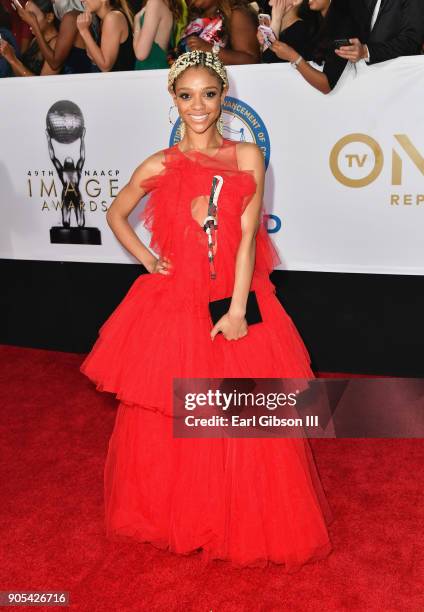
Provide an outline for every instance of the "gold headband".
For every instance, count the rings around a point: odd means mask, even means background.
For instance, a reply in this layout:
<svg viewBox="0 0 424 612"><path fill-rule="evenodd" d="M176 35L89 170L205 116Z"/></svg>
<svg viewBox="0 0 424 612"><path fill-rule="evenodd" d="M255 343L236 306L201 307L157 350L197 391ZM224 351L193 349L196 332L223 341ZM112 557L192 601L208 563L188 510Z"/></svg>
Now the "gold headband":
<svg viewBox="0 0 424 612"><path fill-rule="evenodd" d="M180 55L170 68L168 75L168 85L171 89L175 81L178 76L189 67L198 66L202 66L213 69L223 82L224 86L228 86L228 79L226 70L224 65L215 53L196 50L194 50Z"/></svg>

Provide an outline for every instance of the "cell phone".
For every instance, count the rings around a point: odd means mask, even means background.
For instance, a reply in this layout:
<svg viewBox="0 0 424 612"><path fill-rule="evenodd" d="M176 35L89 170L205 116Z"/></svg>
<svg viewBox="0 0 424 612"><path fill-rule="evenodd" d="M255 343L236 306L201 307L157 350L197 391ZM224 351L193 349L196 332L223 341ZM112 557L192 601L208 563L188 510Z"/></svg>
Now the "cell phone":
<svg viewBox="0 0 424 612"><path fill-rule="evenodd" d="M343 39L338 39L334 40L334 48L339 49L344 46L351 46L351 44L350 40L346 38L341 38Z"/></svg>
<svg viewBox="0 0 424 612"><path fill-rule="evenodd" d="M265 26L270 27L271 23L271 15L262 13L258 15L259 24Z"/></svg>
<svg viewBox="0 0 424 612"><path fill-rule="evenodd" d="M265 50L269 48L273 43L276 39L275 35L271 27L263 25L259 25L258 29L262 34L264 38L263 50Z"/></svg>

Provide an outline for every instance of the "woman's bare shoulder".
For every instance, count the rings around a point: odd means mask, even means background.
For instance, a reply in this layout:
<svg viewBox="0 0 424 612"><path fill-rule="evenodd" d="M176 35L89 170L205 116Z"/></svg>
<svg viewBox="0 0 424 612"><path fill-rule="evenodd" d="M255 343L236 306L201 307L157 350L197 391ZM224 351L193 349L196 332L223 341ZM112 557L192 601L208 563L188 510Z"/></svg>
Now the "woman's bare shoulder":
<svg viewBox="0 0 424 612"><path fill-rule="evenodd" d="M165 150L160 150L147 158L135 169L131 178L131 181L140 184L140 182L145 180L162 172L164 168L165 154Z"/></svg>
<svg viewBox="0 0 424 612"><path fill-rule="evenodd" d="M249 142L239 142L236 146L236 151L238 164L240 169L247 170L249 169L252 170L262 167L264 164L264 159L263 154L261 150L257 144Z"/></svg>

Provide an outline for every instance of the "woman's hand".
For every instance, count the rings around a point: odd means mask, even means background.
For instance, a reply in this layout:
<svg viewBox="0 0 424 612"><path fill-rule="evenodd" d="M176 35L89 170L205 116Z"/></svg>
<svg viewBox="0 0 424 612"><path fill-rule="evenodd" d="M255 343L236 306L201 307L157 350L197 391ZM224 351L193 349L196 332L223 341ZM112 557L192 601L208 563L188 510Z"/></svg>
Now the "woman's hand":
<svg viewBox="0 0 424 612"><path fill-rule="evenodd" d="M84 31L88 31L92 22L92 15L89 11L85 11L85 12L78 15L76 22L78 30L81 32Z"/></svg>
<svg viewBox="0 0 424 612"><path fill-rule="evenodd" d="M149 273L158 273L168 275L171 273L172 265L168 257L164 257L162 258L156 258L153 263L146 266Z"/></svg>
<svg viewBox="0 0 424 612"><path fill-rule="evenodd" d="M259 44L260 42L261 49L263 49L265 42L265 38L263 33L259 28L257 31L257 37Z"/></svg>
<svg viewBox="0 0 424 612"><path fill-rule="evenodd" d="M16 60L16 56L15 52L13 48L8 42L3 39L0 42L0 55L4 57L6 61L10 63Z"/></svg>
<svg viewBox="0 0 424 612"><path fill-rule="evenodd" d="M213 45L205 41L197 35L191 35L186 40L186 45L190 51L197 50L211 52Z"/></svg>
<svg viewBox="0 0 424 612"><path fill-rule="evenodd" d="M35 14L30 11L20 7L19 5L11 0L12 4L12 6L16 11L21 19L26 23L32 28L39 24L38 23Z"/></svg>
<svg viewBox="0 0 424 612"><path fill-rule="evenodd" d="M246 319L244 316L238 316L232 315L228 312L220 318L210 332L211 338L213 341L217 333L221 331L227 340L237 340L247 335L248 331L248 327Z"/></svg>
<svg viewBox="0 0 424 612"><path fill-rule="evenodd" d="M272 16L272 20L277 20L281 25L281 21L284 16L296 3L292 0L274 0L271 12Z"/></svg>
<svg viewBox="0 0 424 612"><path fill-rule="evenodd" d="M276 41L269 47L276 55L279 58L286 61L293 62L299 57L299 54L291 47L285 43L280 41Z"/></svg>

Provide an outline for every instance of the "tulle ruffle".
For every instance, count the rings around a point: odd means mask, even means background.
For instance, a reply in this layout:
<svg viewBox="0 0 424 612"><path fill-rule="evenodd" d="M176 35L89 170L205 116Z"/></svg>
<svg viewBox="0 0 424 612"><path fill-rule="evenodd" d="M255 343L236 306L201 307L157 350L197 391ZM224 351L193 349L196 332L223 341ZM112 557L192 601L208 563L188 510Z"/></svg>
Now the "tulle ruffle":
<svg viewBox="0 0 424 612"><path fill-rule="evenodd" d="M218 559L228 561L235 567L262 567L271 562L282 564L286 572L295 572L306 563L325 558L332 550L326 526L333 519L322 488L308 443L302 439L180 439L172 437L172 418L120 403L114 429L110 440L105 470L106 534L111 539L135 539L178 554L200 553L200 559L205 563Z"/></svg>
<svg viewBox="0 0 424 612"><path fill-rule="evenodd" d="M126 297L99 330L99 337L81 366L81 371L96 384L97 390L115 393L118 399L128 404L141 405L169 415L173 414L172 403L173 378L313 378L309 354L296 328L272 291L256 291L263 322L248 327L248 335L234 342L228 341L219 333L212 342L210 335L212 324L209 316L207 302L201 307L187 299L177 305L169 288L172 279L158 273L139 277L133 284Z"/></svg>

